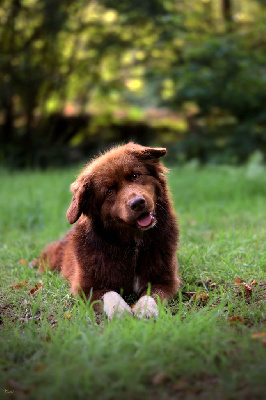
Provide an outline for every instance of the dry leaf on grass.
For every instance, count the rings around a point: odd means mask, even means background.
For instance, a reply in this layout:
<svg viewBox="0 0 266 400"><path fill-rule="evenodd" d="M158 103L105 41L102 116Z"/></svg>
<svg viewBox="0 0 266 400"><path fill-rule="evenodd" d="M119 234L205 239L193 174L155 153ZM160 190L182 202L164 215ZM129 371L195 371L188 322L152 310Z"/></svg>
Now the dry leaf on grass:
<svg viewBox="0 0 266 400"><path fill-rule="evenodd" d="M244 294L248 296L250 296L252 295L253 287L259 284L258 283L256 280L254 280L249 284L245 282L243 282L241 278L237 277L234 282L236 286L241 287L244 289Z"/></svg>
<svg viewBox="0 0 266 400"><path fill-rule="evenodd" d="M19 262L21 265L25 266L29 265L28 264L27 260L23 259L20 259Z"/></svg>
<svg viewBox="0 0 266 400"><path fill-rule="evenodd" d="M194 301L206 303L208 301L209 297L209 296L206 292L202 291L195 293L192 297L191 299Z"/></svg>
<svg viewBox="0 0 266 400"><path fill-rule="evenodd" d="M28 281L25 280L25 281L20 282L16 284L9 286L13 289L18 289L22 287L23 287L28 284Z"/></svg>
<svg viewBox="0 0 266 400"><path fill-rule="evenodd" d="M231 323L239 323L244 324L244 319L242 317L238 316L233 316L229 317L230 324Z"/></svg>
<svg viewBox="0 0 266 400"><path fill-rule="evenodd" d="M39 289L41 289L43 285L42 282L39 282L39 283L35 285L35 287L30 290L30 294L32 295L36 293Z"/></svg>
<svg viewBox="0 0 266 400"><path fill-rule="evenodd" d="M243 281L242 285L244 289L244 293L249 296L252 294L252 286L244 282Z"/></svg>
<svg viewBox="0 0 266 400"><path fill-rule="evenodd" d="M259 333L255 333L250 336L254 339L262 338L266 338L266 332L257 332Z"/></svg>
<svg viewBox="0 0 266 400"><path fill-rule="evenodd" d="M251 335L252 340L253 339L256 339L261 340L261 344L265 347L266 347L266 332L257 332L259 333L255 333Z"/></svg>
<svg viewBox="0 0 266 400"><path fill-rule="evenodd" d="M258 285L258 282L255 280L253 280L250 284L251 287Z"/></svg>

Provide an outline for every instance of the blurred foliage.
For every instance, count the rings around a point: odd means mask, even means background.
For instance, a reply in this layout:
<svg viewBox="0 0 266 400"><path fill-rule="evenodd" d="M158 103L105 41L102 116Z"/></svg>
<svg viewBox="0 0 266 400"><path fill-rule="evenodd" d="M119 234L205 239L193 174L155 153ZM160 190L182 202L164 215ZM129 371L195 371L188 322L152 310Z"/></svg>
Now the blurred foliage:
<svg viewBox="0 0 266 400"><path fill-rule="evenodd" d="M237 163L246 161L251 154L259 150L265 155L266 147L266 55L265 51L266 39L265 28L266 2L262 0L143 0L90 0L68 0L57 2L50 0L2 0L0 11L0 78L1 82L0 101L0 163L18 166L46 165L74 161L91 153L111 143L133 139L145 144L166 145L173 160L181 162L196 158L203 162L224 162Z"/></svg>

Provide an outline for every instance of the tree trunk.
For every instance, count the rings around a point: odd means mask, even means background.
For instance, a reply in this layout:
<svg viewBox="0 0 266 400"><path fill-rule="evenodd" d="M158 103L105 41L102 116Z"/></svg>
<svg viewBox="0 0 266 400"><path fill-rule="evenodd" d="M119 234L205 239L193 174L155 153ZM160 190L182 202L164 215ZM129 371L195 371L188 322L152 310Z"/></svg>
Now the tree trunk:
<svg viewBox="0 0 266 400"><path fill-rule="evenodd" d="M232 0L222 0L222 4L221 2L222 8L222 12L224 20L227 23L231 23L233 21L232 14Z"/></svg>
<svg viewBox="0 0 266 400"><path fill-rule="evenodd" d="M27 105L26 103L26 123L25 127L24 140L25 150L29 152L31 152L33 143L32 139L32 132L34 117L34 102L29 101Z"/></svg>
<svg viewBox="0 0 266 400"><path fill-rule="evenodd" d="M2 138L4 147L9 144L12 143L14 134L14 119L13 104L12 99L10 99L5 103L4 107L5 113L3 128Z"/></svg>

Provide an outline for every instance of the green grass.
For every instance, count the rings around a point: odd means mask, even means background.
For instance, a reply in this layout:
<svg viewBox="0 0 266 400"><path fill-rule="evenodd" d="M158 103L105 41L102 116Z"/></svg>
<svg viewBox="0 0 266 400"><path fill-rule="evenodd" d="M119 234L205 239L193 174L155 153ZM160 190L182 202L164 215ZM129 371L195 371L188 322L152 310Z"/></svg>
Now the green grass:
<svg viewBox="0 0 266 400"><path fill-rule="evenodd" d="M160 312L159 320L139 320L127 317L109 322L97 315L82 301L71 296L66 281L54 273L39 275L37 271L23 264L38 255L46 243L63 236L69 227L65 215L70 200L69 185L78 171L73 169L42 172L9 173L1 170L0 223L0 253L1 275L0 309L1 313L0 360L0 392L3 398L42 399L137 399L263 399L265 392L265 374L266 348L263 338L253 339L252 334L265 332L265 268L265 217L266 171L261 169L250 177L247 167L208 167L198 170L186 167L173 169L169 176L175 207L178 213L181 233L178 257L183 286L174 300ZM237 276L247 283L257 280L249 296L233 282ZM41 279L44 287L32 295L30 291ZM190 292L205 292L203 299L194 300ZM16 290L10 286L24 281L29 282Z"/></svg>

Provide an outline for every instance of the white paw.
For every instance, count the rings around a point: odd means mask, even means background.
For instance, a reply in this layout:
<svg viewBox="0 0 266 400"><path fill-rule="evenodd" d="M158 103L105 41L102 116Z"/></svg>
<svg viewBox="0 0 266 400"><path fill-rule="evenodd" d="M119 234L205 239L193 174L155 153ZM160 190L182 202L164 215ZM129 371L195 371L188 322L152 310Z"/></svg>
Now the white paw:
<svg viewBox="0 0 266 400"><path fill-rule="evenodd" d="M103 308L107 316L109 321L113 318L114 315L118 315L116 316L120 317L126 312L130 312L128 313L132 314L132 311L128 304L127 304L119 294L113 291L112 291L105 293L103 297Z"/></svg>
<svg viewBox="0 0 266 400"><path fill-rule="evenodd" d="M146 296L141 297L133 308L133 312L138 318L142 318L144 317L149 318L153 317L157 318L159 314L158 307L156 302L153 297L145 295Z"/></svg>

